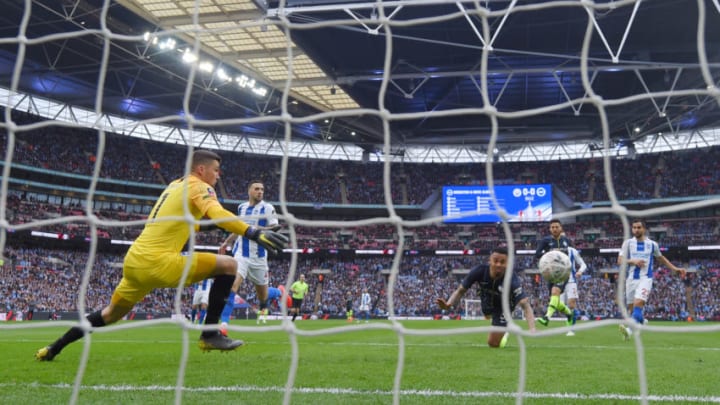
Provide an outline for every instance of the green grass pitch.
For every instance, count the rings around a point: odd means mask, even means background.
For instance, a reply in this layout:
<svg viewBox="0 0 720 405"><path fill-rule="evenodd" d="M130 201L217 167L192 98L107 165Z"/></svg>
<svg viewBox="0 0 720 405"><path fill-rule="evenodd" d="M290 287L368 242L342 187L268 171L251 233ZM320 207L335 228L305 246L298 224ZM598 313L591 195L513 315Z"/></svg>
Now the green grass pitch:
<svg viewBox="0 0 720 405"><path fill-rule="evenodd" d="M398 391L400 404L516 404L522 352L517 336L512 336L506 349L491 349L486 346L487 333L476 328L490 325L484 321L403 321L404 340L387 320L352 325L342 321L305 321L283 325L278 321L271 321L265 326L256 326L254 321L234 321L230 336L244 339L247 345L232 353L202 352L196 347L198 330L185 331L176 324L135 321L93 333L89 359L81 383L78 404L167 404L176 401L176 388L183 352L183 336L189 337L188 356L181 393L182 404L280 404L285 397L295 337L299 351L298 366L290 396L291 404L392 404L399 355L405 351ZM623 342L615 324L578 330L574 337L551 333L556 327L538 329L542 334L525 338L527 362L523 404L638 403L641 395L636 341ZM51 322L33 322L31 328L17 328L20 324L0 324L0 403L21 405L67 403L71 399L85 341L74 343L52 362L36 362L33 357L35 350L55 340L66 328ZM719 331L669 333L645 329L641 334L650 403L720 403L718 376L720 360ZM709 326L713 325L653 322L650 327ZM462 328L468 328L465 333L453 334Z"/></svg>

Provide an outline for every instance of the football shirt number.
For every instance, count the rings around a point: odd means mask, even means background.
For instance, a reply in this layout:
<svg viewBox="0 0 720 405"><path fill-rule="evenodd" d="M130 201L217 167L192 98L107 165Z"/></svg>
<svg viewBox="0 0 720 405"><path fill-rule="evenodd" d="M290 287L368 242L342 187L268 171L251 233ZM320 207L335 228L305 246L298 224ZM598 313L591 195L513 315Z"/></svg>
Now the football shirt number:
<svg viewBox="0 0 720 405"><path fill-rule="evenodd" d="M160 209L168 197L170 193L163 193L163 194L158 202L152 215L151 214L151 219L155 219Z"/></svg>

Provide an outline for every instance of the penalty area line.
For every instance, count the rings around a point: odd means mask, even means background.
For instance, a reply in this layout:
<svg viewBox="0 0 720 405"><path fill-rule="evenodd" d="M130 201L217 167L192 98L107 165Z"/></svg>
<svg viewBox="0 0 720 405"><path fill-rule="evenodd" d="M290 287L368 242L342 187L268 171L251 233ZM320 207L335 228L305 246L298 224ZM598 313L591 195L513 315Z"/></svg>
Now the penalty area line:
<svg viewBox="0 0 720 405"><path fill-rule="evenodd" d="M639 401L644 399L655 402L687 403L691 402L708 403L720 403L720 397L716 396L657 395L649 395L645 397L638 395L613 394L545 393L533 392L524 392L522 398L588 400L594 401L601 400ZM446 398L517 398L518 392L495 392L473 391L464 392L435 390L413 390L405 389L399 391L399 396L412 396ZM359 390L347 388L329 388L293 387L292 392L299 394L320 394L337 395L392 396L394 391L380 390ZM83 385L80 390L85 390L113 392L149 392L164 391L171 392L176 390L176 386L162 385L139 386L135 385ZM273 386L269 387L253 386L216 386L212 387L182 387L183 392L214 393L212 392L285 392L285 387ZM73 388L73 384L8 383L0 383L0 388L20 388L24 389L35 388L69 390Z"/></svg>

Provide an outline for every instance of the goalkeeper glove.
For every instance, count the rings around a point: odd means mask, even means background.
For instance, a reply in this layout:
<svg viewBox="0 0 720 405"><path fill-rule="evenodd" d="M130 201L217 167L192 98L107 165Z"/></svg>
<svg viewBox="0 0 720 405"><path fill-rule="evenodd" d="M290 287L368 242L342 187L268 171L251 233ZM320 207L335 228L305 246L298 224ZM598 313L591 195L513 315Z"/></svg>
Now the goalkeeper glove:
<svg viewBox="0 0 720 405"><path fill-rule="evenodd" d="M279 255L289 242L288 238L284 235L273 231L263 230L250 226L244 236L253 241L259 244L269 251L272 255Z"/></svg>

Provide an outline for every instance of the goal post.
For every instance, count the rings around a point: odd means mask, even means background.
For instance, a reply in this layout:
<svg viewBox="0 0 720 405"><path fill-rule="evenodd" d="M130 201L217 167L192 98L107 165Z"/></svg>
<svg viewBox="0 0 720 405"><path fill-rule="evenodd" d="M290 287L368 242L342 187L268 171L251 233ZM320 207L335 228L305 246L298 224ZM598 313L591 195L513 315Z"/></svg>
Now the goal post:
<svg viewBox="0 0 720 405"><path fill-rule="evenodd" d="M481 300L473 299L464 299L464 314L463 319L472 320L477 320L484 319L484 315L482 309Z"/></svg>

